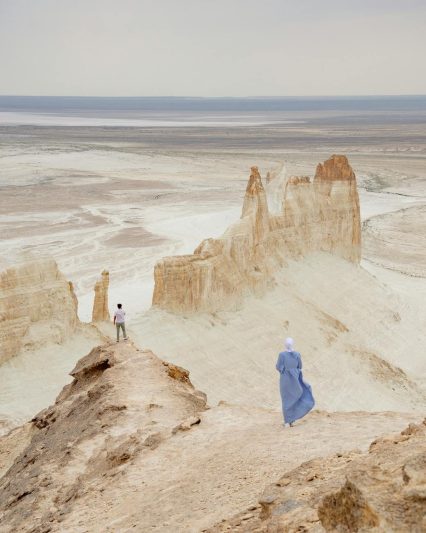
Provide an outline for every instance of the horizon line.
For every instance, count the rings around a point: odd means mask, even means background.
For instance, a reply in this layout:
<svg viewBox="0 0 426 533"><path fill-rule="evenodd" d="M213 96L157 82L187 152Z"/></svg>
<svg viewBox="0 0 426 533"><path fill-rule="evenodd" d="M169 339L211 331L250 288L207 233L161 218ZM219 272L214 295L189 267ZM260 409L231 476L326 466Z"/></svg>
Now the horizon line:
<svg viewBox="0 0 426 533"><path fill-rule="evenodd" d="M408 93L410 94L362 94L340 95L336 94L320 95L253 95L231 96L207 96L185 95L131 95L78 95L30 94L0 94L0 98L136 98L155 98L159 99L163 98L186 99L274 99L280 99L287 98L291 99L304 98L374 98L422 97L426 97L426 93L421 94Z"/></svg>

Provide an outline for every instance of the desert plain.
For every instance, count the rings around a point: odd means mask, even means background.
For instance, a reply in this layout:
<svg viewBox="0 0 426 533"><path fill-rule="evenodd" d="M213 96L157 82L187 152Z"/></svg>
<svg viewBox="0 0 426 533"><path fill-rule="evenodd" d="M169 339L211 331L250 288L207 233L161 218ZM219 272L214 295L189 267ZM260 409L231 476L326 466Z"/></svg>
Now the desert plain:
<svg viewBox="0 0 426 533"><path fill-rule="evenodd" d="M403 430L408 424L421 424L411 433L417 438L426 409L425 302L426 296L426 112L421 105L414 110L291 110L276 112L175 112L128 114L59 113L0 112L0 270L53 258L77 296L80 325L71 335L38 343L34 339L0 366L0 421L4 436L0 449L7 498L0 503L6 531L202 531L224 520L223 530L262 531L270 517L259 497L264 488L307 460L326 460L334 454L365 453L372 440ZM191 254L205 238L218 238L239 219L251 166L259 169L271 214L280 211L283 189L291 176L314 176L317 164L335 154L345 154L356 175L361 219L361 260L359 265L320 250L287 259L265 292L248 294L236 307L209 312L172 312L152 304L155 265L164 257ZM313 386L317 409L291 430L282 427L275 361L286 336L293 336L303 357L305 377ZM90 417L68 425L60 418L72 400L85 413L74 390L60 392L80 371L78 361L100 343L110 376L84 373L83 387L99 387L106 400L127 405L124 419ZM103 270L109 270L109 310L121 301L126 308L129 343L116 345L111 322L91 324L94 285ZM42 441L47 455L28 495L14 501L12 481L28 475L19 455L33 452ZM167 385L156 357L188 370L193 385L208 396L189 400L186 379ZM324 531L332 518L318 520L317 511L307 511L304 523L294 506L289 508L289 530ZM45 415L36 415L56 402L60 427L49 434ZM57 474L48 470L69 446L76 457ZM48 495L59 484L69 482L83 486L70 497ZM39 484L43 471L51 486L41 498ZM102 379L113 382L114 396L101 386ZM252 506L247 518L226 519ZM384 532L390 519L376 512ZM98 524L93 502L102 510L103 522ZM59 438L61 431L70 432L68 445ZM326 489L336 491L343 475ZM164 400L167 411L155 418ZM34 529L25 529L27 519L34 520ZM125 448L123 457L114 455L121 445ZM159 424L158 432L146 428ZM89 435L84 443L81 428Z"/></svg>

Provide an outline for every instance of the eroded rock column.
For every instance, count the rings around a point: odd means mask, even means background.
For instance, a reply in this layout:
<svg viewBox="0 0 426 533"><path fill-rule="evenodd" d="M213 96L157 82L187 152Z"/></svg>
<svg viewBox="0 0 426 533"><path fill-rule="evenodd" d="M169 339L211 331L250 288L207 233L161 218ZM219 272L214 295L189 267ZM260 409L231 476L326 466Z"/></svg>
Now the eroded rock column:
<svg viewBox="0 0 426 533"><path fill-rule="evenodd" d="M92 314L92 322L110 321L110 316L108 306L109 273L108 271L104 270L101 274L101 279L97 281L94 287L94 293L95 291L94 300Z"/></svg>

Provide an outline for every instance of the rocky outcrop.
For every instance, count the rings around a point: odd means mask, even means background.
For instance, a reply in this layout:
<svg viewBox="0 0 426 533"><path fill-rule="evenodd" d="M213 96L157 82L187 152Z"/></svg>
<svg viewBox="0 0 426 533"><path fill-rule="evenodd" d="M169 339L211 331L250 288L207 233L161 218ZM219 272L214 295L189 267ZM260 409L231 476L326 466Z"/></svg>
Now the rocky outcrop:
<svg viewBox="0 0 426 533"><path fill-rule="evenodd" d="M42 259L29 262L16 267L7 269L0 274L0 364L16 355L23 349L36 347L43 344L47 341L61 342L74 331L78 323L77 310L77 300L71 283L67 281L58 269L57 264L52 259Z"/></svg>
<svg viewBox="0 0 426 533"><path fill-rule="evenodd" d="M97 496L125 466L131 464L137 456L144 457L166 440L200 422L199 414L206 409L206 396L192 387L186 371L172 365L166 365L149 351L142 351L129 344L119 346L114 343L96 348L78 362L71 374L75 380L62 390L55 404L34 416L31 431L25 426L20 430L26 432L20 450L12 455L10 468L0 480L0 518L2 532L28 531L28 520L31 519L31 531L63 531L60 525L78 503L85 501L86 511L96 505ZM10 448L10 437L6 437L6 447ZM104 522L100 530L106 531L108 524ZM99 514L95 523L103 522ZM124 493L119 494L124 502ZM93 493L92 485L97 487ZM74 518L78 519L78 510ZM77 530L71 526L69 530Z"/></svg>
<svg viewBox="0 0 426 533"><path fill-rule="evenodd" d="M361 235L359 201L354 173L345 156L334 156L318 166L313 182L308 177L293 177L288 180L282 193L282 211L276 216L269 212L266 194L257 167L252 167L244 199L241 219L230 227L221 238L204 240L191 255L165 258L157 263L154 271L155 285L152 305L174 312L185 313L200 311L213 311L238 307L246 294L262 294L273 281L273 274L283 266L287 258L295 258L317 251L330 252L356 264L360 262Z"/></svg>
<svg viewBox="0 0 426 533"><path fill-rule="evenodd" d="M357 413L329 414L315 411L288 432L282 426L280 413L269 409L234 405L224 402L212 408L207 408L205 395L194 389L185 369L159 359L150 350L139 350L131 343L113 343L95 348L78 362L72 372L73 382L64 387L54 405L40 412L29 422L0 439L0 529L2 533L40 533L130 531L160 531L165 533L200 531L256 501L261 487L276 477L277 465L284 471L290 471L314 457L346 452L354 447L367 448L371 440L392 430L406 426L407 414ZM419 483L415 467L410 464L405 470L411 480L406 486L415 489ZM309 466L312 479L304 481L306 493L318 483ZM330 491L337 492L345 479L332 485ZM303 496L296 492L297 499L303 501ZM308 476L300 473L301 481ZM292 453L283 453L284 448Z"/></svg>
<svg viewBox="0 0 426 533"><path fill-rule="evenodd" d="M229 520L225 520L205 532L216 533L228 531L250 533L262 533L284 531L320 532L325 531L386 533L393 531L403 533L426 531L426 419L421 425L412 424L398 436L378 439L372 443L368 454L356 452L340 453L329 459L317 459L310 461L287 473L274 484L267 488L256 504Z"/></svg>
<svg viewBox="0 0 426 533"><path fill-rule="evenodd" d="M94 287L94 300L92 314L92 322L110 321L110 317L108 305L109 272L105 270L101 274L101 280L97 281Z"/></svg>

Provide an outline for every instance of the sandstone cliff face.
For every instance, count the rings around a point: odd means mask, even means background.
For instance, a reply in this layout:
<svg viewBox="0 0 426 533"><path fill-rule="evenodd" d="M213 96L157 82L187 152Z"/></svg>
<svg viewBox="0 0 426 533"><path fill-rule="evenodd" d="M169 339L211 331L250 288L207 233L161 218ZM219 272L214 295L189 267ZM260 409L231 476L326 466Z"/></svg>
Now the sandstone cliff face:
<svg viewBox="0 0 426 533"><path fill-rule="evenodd" d="M15 268L10 268L0 273L0 364L19 353L22 349L39 346L47 341L61 342L74 331L78 323L77 310L77 300L74 293L72 284L64 279L54 260L43 259L21 265Z"/></svg>
<svg viewBox="0 0 426 533"><path fill-rule="evenodd" d="M390 532L407 533L422 532L426 530L426 420L421 424L412 424L398 436L378 439L372 443L368 455L356 452L338 454L330 459L314 459L287 473L274 484L268 487L260 498L258 504L206 531L216 533L228 531L250 533L265 533L286 531L321 532L365 532L386 533Z"/></svg>
<svg viewBox="0 0 426 533"><path fill-rule="evenodd" d="M361 248L361 232L359 202L355 176L345 156L333 156L323 164L318 165L314 180L304 177L294 177L289 179L283 192L281 213L274 216L269 213L265 190L257 167L252 167L243 205L241 219L230 227L221 238L204 240L192 255L165 258L157 263L154 271L155 285L152 305L174 312L185 313L237 308L246 294L262 294L273 281L273 274L284 264L287 258L293 258L317 251L325 251L339 256L354 263L359 263Z"/></svg>
<svg viewBox="0 0 426 533"><path fill-rule="evenodd" d="M109 272L105 270L101 274L101 280L97 281L94 287L94 293L95 291L94 300L92 314L92 322L110 321L110 317L108 305Z"/></svg>

